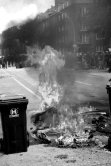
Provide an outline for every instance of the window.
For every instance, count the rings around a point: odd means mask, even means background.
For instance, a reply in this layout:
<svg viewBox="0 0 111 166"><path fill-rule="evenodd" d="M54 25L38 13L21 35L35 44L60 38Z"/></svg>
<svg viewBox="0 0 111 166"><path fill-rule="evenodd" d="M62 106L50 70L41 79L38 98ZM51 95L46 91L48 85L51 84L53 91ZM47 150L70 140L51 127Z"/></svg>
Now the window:
<svg viewBox="0 0 111 166"><path fill-rule="evenodd" d="M83 33L81 36L81 42L83 43L87 43L85 44L89 43L89 35L87 33Z"/></svg>
<svg viewBox="0 0 111 166"><path fill-rule="evenodd" d="M102 52L104 50L103 45L100 45L96 46L96 52Z"/></svg>
<svg viewBox="0 0 111 166"><path fill-rule="evenodd" d="M64 4L65 7L68 7L70 5L69 2L70 1L66 1Z"/></svg>
<svg viewBox="0 0 111 166"><path fill-rule="evenodd" d="M64 26L62 26L61 30L63 33L64 29Z"/></svg>
<svg viewBox="0 0 111 166"><path fill-rule="evenodd" d="M58 29L59 32L63 32L65 29L65 27L64 26L60 26Z"/></svg>
<svg viewBox="0 0 111 166"><path fill-rule="evenodd" d="M81 10L81 15L84 16L88 14L89 13L88 8L84 7L82 7Z"/></svg>
<svg viewBox="0 0 111 166"><path fill-rule="evenodd" d="M69 17L65 11L64 16L64 18L69 18Z"/></svg>
<svg viewBox="0 0 111 166"><path fill-rule="evenodd" d="M59 21L61 21L61 15L59 15L58 18Z"/></svg>
<svg viewBox="0 0 111 166"><path fill-rule="evenodd" d="M63 20L64 18L64 13L62 13L62 15L61 16Z"/></svg>
<svg viewBox="0 0 111 166"><path fill-rule="evenodd" d="M88 30L88 26L84 24L82 24L81 29L81 31L87 31Z"/></svg>
<svg viewBox="0 0 111 166"><path fill-rule="evenodd" d="M101 40L105 38L105 37L104 33L96 33L96 40Z"/></svg>
<svg viewBox="0 0 111 166"><path fill-rule="evenodd" d="M67 0L66 5L67 6L69 6L69 2Z"/></svg>
<svg viewBox="0 0 111 166"><path fill-rule="evenodd" d="M62 4L62 8L64 9L65 8L65 4Z"/></svg>

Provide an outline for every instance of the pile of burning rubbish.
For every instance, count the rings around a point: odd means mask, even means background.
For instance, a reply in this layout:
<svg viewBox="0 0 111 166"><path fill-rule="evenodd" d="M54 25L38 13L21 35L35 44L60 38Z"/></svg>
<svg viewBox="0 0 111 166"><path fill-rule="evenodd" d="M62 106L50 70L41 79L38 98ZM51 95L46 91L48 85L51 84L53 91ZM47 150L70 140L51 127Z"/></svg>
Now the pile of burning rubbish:
<svg viewBox="0 0 111 166"><path fill-rule="evenodd" d="M48 144L55 146L62 147L70 147L74 148L79 147L94 146L96 145L102 148L103 147L107 147L110 140L111 130L111 117L107 116L108 115L104 112L100 112L91 107L80 107L78 111L75 113L70 112L70 113L65 110L65 112L60 112L56 109L54 107L50 108L47 108L44 112L36 114L36 117L34 114L34 120L32 115L33 122L36 127L33 131L32 129L31 135L34 139L36 141L39 143L43 143ZM85 112L83 111L88 110L89 110L89 112ZM71 112L74 109L72 108ZM66 118L66 114L67 112L67 117ZM48 118L50 119L48 121L47 117ZM80 112L82 110L83 112Z"/></svg>
<svg viewBox="0 0 111 166"><path fill-rule="evenodd" d="M67 104L63 103L61 105L61 101L64 95L64 90L62 86L58 83L57 78L57 72L64 66L65 62L61 54L52 48L48 46L46 46L41 53L42 55L40 61L39 83L37 91L41 98L41 101L39 106L39 110L35 111L32 111L30 118L31 122L33 126L30 131L30 134L32 138L36 141L40 143L44 143L60 147L72 147L72 148L88 146L93 146L97 145L100 147L104 147L110 144L111 125L111 117L107 116L106 112L102 112L95 109L97 108L86 106L71 106Z"/></svg>

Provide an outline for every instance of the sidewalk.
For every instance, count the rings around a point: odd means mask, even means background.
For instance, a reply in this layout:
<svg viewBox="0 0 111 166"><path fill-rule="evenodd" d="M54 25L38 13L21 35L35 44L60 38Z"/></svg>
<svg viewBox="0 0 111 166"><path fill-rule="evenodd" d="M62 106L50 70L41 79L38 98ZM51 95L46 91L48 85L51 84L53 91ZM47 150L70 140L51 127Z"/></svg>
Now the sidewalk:
<svg viewBox="0 0 111 166"><path fill-rule="evenodd" d="M34 145L29 147L27 152L23 153L18 153L14 154L4 155L1 154L0 159L0 166L111 166L111 152L106 151L101 149L95 148L84 148L72 149L49 147L46 145Z"/></svg>

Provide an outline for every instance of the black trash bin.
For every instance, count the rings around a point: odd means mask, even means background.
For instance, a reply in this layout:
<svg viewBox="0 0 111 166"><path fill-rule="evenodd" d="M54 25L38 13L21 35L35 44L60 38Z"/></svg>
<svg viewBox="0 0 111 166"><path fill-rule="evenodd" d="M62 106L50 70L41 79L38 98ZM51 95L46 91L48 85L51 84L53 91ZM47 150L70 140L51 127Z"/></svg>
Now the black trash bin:
<svg viewBox="0 0 111 166"><path fill-rule="evenodd" d="M3 152L6 154L16 153L21 152L25 152L27 151L28 143L27 137L26 112L28 101L24 96L20 95L1 95L0 98L0 105L1 119L2 123L3 137L3 143L2 141L3 147Z"/></svg>

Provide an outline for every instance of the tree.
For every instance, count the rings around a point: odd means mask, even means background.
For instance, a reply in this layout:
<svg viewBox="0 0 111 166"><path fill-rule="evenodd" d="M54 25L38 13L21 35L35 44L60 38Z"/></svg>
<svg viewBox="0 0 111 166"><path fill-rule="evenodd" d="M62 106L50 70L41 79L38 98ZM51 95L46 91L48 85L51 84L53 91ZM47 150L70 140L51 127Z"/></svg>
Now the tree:
<svg viewBox="0 0 111 166"><path fill-rule="evenodd" d="M36 28L36 23L37 25L36 19L32 19L28 20L29 21L22 23L24 24L14 26L9 28L2 33L3 42L2 43L2 51L5 57L6 62L7 61L11 61L12 63L12 61L18 63L25 60L27 56L26 55L26 46L29 45L29 46L36 42L36 34L35 36Z"/></svg>
<svg viewBox="0 0 111 166"><path fill-rule="evenodd" d="M2 45L2 51L4 55L5 59L5 61L15 62L18 63L23 59L25 58L20 56L22 55L20 54L24 54L26 53L25 49L25 45L22 43L20 41L18 37L18 30L17 26L14 26L3 32L2 36L3 40Z"/></svg>

